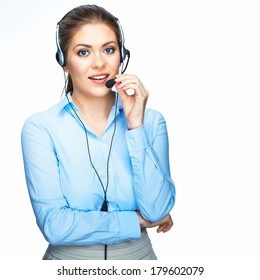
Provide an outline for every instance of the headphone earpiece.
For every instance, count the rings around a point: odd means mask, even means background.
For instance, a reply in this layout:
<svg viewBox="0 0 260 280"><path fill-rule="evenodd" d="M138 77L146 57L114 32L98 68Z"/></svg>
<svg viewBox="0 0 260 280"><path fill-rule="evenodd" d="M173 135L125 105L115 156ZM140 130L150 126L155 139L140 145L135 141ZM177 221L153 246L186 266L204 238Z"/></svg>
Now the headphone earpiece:
<svg viewBox="0 0 260 280"><path fill-rule="evenodd" d="M120 61L122 64L128 55L129 57L129 52L130 54L129 50L128 50L123 46L125 45L123 45L120 51Z"/></svg>
<svg viewBox="0 0 260 280"><path fill-rule="evenodd" d="M60 23L61 21L57 23L56 30L56 42L57 48L56 55L56 59L58 63L61 67L64 67L65 65L65 59L62 51L60 46L59 37L59 33Z"/></svg>
<svg viewBox="0 0 260 280"><path fill-rule="evenodd" d="M56 59L58 63L61 67L64 67L65 65L64 57L62 51L58 51L57 49L56 55Z"/></svg>

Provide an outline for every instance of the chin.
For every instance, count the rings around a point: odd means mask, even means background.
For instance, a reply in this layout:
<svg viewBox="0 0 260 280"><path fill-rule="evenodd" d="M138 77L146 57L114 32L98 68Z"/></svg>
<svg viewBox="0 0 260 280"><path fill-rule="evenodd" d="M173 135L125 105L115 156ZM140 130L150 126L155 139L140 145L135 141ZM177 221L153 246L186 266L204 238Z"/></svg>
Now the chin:
<svg viewBox="0 0 260 280"><path fill-rule="evenodd" d="M92 94L96 96L97 97L104 97L108 95L111 91L111 89L107 88L105 86L103 87L93 89Z"/></svg>

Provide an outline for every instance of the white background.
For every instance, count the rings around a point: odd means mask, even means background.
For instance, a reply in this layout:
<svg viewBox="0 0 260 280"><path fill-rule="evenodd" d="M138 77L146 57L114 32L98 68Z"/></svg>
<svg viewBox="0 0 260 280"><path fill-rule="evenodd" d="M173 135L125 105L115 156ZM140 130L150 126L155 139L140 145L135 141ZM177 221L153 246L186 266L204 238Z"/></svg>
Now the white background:
<svg viewBox="0 0 260 280"><path fill-rule="evenodd" d="M259 38L260 10L256 1L234 1L228 0L208 1L183 0L139 1L102 0L93 2L102 6L119 18L125 34L126 46L131 52L131 59L127 72L138 75L150 92L148 106L161 111L166 118L170 142L170 153L172 177L176 184L177 198L172 214L175 225L169 233L157 234L154 229L149 231L158 260L247 260L259 260L260 212L259 194L260 184L260 138L259 127L260 113L259 106L260 42ZM41 259L47 245L36 225L29 199L24 177L20 141L20 132L25 119L34 112L46 109L55 103L59 102L63 86L63 73L55 58L55 32L56 24L67 11L86 1L51 0L37 1L21 0L5 1L1 0L0 13L0 72L1 107L0 111L1 129L0 145L1 159L1 205L0 213L1 232L1 251L0 258L4 260L36 260Z"/></svg>

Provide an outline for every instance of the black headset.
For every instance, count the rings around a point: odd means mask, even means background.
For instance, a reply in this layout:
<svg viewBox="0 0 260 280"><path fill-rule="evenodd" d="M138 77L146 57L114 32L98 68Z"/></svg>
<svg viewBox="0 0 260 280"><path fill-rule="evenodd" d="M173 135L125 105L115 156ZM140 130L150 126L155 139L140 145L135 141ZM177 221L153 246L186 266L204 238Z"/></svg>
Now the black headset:
<svg viewBox="0 0 260 280"><path fill-rule="evenodd" d="M123 30L121 25L119 21L115 16L114 18L116 21L119 28L120 34L121 43L120 50L120 61L122 64L125 60L127 56L127 59L128 57L126 65L121 73L122 73L126 70L130 57L130 51L127 49L126 49L124 44L125 42ZM56 55L56 59L58 63L61 67L64 67L66 64L65 57L60 46L59 31L62 20L66 17L68 13L57 23L56 30L56 42L57 48Z"/></svg>

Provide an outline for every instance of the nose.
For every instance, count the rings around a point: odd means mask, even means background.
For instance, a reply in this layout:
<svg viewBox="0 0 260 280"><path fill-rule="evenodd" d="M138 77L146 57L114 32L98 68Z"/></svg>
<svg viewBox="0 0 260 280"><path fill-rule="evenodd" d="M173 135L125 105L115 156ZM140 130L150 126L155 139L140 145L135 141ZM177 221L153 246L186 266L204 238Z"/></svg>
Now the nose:
<svg viewBox="0 0 260 280"><path fill-rule="evenodd" d="M102 54L100 53L95 53L94 55L93 53L92 62L92 68L102 68L106 65L106 61Z"/></svg>

